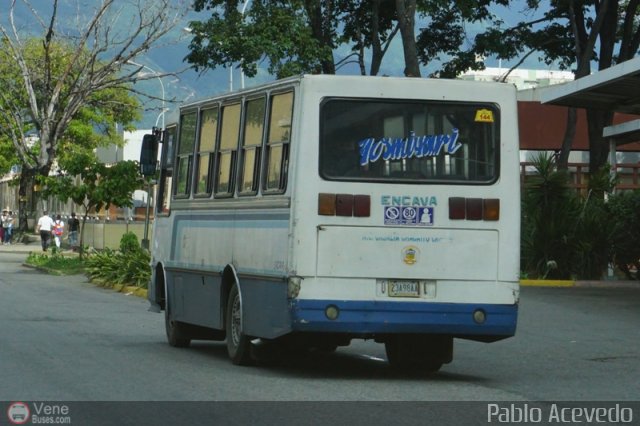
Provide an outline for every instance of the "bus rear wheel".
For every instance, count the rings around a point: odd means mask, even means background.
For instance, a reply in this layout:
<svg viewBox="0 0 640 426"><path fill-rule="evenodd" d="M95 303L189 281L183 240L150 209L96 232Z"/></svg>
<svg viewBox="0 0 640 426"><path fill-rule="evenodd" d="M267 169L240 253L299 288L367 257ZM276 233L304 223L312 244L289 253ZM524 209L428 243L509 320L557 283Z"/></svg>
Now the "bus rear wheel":
<svg viewBox="0 0 640 426"><path fill-rule="evenodd" d="M242 312L242 303L237 285L233 285L227 302L226 317L226 338L228 355L234 365L248 365L252 363L251 350L251 338L243 333Z"/></svg>
<svg viewBox="0 0 640 426"><path fill-rule="evenodd" d="M395 335L388 338L385 342L385 350L389 364L394 368L406 371L419 371L430 373L438 371L443 364L451 362L452 358L453 344L453 340L450 336L428 335Z"/></svg>

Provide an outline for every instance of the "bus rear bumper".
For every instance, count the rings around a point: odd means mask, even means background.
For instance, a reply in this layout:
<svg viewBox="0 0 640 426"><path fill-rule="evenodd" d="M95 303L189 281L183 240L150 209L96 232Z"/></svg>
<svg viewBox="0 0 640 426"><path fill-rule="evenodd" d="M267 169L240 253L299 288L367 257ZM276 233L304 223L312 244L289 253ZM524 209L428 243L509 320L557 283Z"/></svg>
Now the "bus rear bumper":
<svg viewBox="0 0 640 426"><path fill-rule="evenodd" d="M299 300L292 300L293 331L304 332L321 332L353 334L357 335L407 333L444 334L466 338L491 341L513 336L516 330L518 305L437 303L320 300ZM327 317L328 307L337 307L338 317L332 320ZM474 314L479 311L484 312L484 322L479 323L474 320ZM476 313L476 318L482 315Z"/></svg>

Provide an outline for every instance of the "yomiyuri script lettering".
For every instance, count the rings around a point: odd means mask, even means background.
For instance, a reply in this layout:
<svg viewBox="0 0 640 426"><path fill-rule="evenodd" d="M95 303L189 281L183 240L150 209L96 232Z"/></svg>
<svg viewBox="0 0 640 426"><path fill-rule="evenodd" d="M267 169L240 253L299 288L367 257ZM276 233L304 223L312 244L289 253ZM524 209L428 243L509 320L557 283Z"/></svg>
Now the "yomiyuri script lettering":
<svg viewBox="0 0 640 426"><path fill-rule="evenodd" d="M412 131L408 138L398 138L384 137L380 139L372 138L367 138L358 142L360 150L360 165L364 166L370 163L373 163L381 159L386 160L391 160L408 159L414 157L419 158L439 155L443 149L447 154L453 154L459 150L462 146L458 141L459 131L455 127L449 134L445 134L418 136Z"/></svg>

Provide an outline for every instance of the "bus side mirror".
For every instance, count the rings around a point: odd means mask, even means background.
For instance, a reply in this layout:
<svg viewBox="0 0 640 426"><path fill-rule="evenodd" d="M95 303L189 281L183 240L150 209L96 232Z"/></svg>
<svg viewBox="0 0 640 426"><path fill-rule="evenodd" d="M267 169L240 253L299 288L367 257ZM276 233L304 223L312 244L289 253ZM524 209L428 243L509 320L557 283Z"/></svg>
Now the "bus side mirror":
<svg viewBox="0 0 640 426"><path fill-rule="evenodd" d="M143 136L141 152L140 157L140 171L143 176L153 176L156 171L158 148L158 141L155 135L147 134Z"/></svg>

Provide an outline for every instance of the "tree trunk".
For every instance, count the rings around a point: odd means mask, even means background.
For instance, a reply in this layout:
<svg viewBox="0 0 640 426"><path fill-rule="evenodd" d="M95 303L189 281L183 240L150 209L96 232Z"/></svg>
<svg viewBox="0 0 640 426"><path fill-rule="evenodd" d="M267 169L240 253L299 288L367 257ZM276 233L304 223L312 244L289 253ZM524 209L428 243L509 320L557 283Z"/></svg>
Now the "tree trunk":
<svg viewBox="0 0 640 426"><path fill-rule="evenodd" d="M404 74L408 77L421 77L418 58L415 35L415 24L416 0L396 0L396 7L403 47L405 66Z"/></svg>
<svg viewBox="0 0 640 426"><path fill-rule="evenodd" d="M380 40L379 27L379 18L380 0L371 0L371 49L372 53L371 58L370 75L374 76L378 74L382 61L383 53Z"/></svg>
<svg viewBox="0 0 640 426"><path fill-rule="evenodd" d="M306 0L305 4L310 21L311 28L314 38L320 42L321 48L329 48L333 51L331 44L331 35L327 33L328 24L325 21L325 14L327 19L331 19L332 11L332 5L330 1L326 8L324 15L323 13L321 2L317 2L313 0ZM336 71L333 57L332 55L328 58L321 59L321 72L324 74L335 74Z"/></svg>
<svg viewBox="0 0 640 426"><path fill-rule="evenodd" d="M81 223L79 241L79 249L78 247L79 258L82 260L84 257L84 234L85 226L88 215L88 207L84 206L84 212Z"/></svg>
<svg viewBox="0 0 640 426"><path fill-rule="evenodd" d="M35 178L37 173L37 169L29 168L23 164L20 175L18 193L19 210L18 227L19 232L23 234L28 232L28 221L29 217L35 218L36 208L36 195L33 190L35 183Z"/></svg>
<svg viewBox="0 0 640 426"><path fill-rule="evenodd" d="M589 172L591 176L598 172L602 167L606 165L608 161L609 147L607 139L603 137L602 133L604 127L612 124L613 112L589 109L587 111L589 143ZM600 198L604 198L604 193L600 190L595 194Z"/></svg>
<svg viewBox="0 0 640 426"><path fill-rule="evenodd" d="M560 152L557 165L558 165L558 169L564 170L568 170L568 161L575 135L576 131L577 119L577 112L576 108L569 107L567 113L567 118L564 137L562 142L562 146Z"/></svg>

